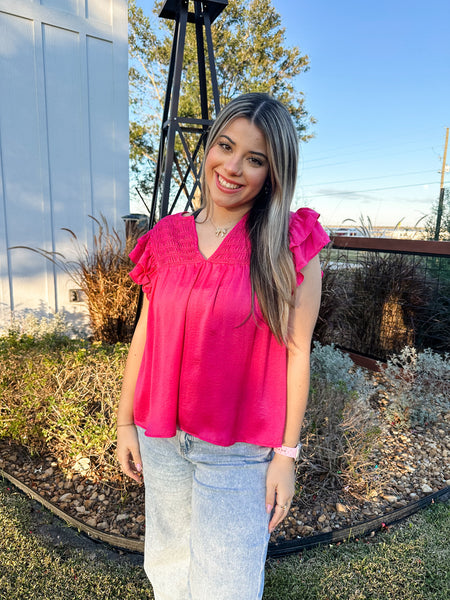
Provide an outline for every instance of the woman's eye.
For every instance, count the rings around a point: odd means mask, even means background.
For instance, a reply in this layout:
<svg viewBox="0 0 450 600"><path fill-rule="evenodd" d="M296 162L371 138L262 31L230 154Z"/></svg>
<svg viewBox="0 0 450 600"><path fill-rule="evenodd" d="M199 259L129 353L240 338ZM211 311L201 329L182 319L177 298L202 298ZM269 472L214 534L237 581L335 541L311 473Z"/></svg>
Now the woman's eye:
<svg viewBox="0 0 450 600"><path fill-rule="evenodd" d="M250 157L249 160L254 166L262 166L263 162L259 159L255 157Z"/></svg>
<svg viewBox="0 0 450 600"><path fill-rule="evenodd" d="M230 145L224 142L219 142L219 147L226 151L230 150Z"/></svg>

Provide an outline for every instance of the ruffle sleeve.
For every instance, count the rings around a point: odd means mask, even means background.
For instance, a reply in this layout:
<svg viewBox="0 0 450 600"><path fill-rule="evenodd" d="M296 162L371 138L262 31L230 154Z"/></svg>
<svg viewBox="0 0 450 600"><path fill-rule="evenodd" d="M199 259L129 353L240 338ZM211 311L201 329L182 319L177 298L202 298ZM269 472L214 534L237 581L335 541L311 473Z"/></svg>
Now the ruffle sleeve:
<svg viewBox="0 0 450 600"><path fill-rule="evenodd" d="M133 281L138 284L141 285L144 293L150 293L152 286L152 280L156 270L156 266L151 243L151 230L139 239L136 246L131 252L129 256L135 266L129 274Z"/></svg>
<svg viewBox="0 0 450 600"><path fill-rule="evenodd" d="M294 264L297 277L297 286L305 279L301 271L311 259L319 253L321 249L329 243L330 239L325 231L318 221L319 215L317 212L309 208L301 208L296 212L291 214L289 229L289 246L294 258Z"/></svg>

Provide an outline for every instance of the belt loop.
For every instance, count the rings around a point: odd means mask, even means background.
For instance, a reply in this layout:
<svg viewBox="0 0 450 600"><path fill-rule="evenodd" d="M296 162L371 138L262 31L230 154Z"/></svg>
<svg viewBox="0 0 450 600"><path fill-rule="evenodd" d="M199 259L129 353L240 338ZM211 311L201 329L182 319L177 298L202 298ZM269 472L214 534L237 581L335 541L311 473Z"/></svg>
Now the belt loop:
<svg viewBox="0 0 450 600"><path fill-rule="evenodd" d="M191 448L193 441L193 440L192 436L180 429L178 432L179 434L179 439L180 449L183 454L185 454L189 452Z"/></svg>

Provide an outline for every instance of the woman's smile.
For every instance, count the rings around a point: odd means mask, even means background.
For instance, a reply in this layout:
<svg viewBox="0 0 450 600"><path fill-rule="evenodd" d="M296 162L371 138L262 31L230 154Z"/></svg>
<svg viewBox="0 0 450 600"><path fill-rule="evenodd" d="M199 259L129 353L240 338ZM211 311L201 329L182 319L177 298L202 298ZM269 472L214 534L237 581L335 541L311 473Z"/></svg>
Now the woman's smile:
<svg viewBox="0 0 450 600"><path fill-rule="evenodd" d="M216 173L217 181L217 185L226 189L227 190L234 191L239 189L243 187L241 184L237 184L230 181L226 179L222 176L220 174Z"/></svg>

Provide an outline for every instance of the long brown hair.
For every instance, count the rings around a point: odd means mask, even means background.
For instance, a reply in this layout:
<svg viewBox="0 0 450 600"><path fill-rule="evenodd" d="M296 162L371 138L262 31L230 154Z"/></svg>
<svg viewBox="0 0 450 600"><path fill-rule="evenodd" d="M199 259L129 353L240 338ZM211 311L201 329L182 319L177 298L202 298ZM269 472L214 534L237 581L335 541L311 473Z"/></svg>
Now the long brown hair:
<svg viewBox="0 0 450 600"><path fill-rule="evenodd" d="M295 287L295 274L292 255L289 249L288 235L290 208L296 183L298 156L298 140L295 128L289 113L283 104L266 94L260 93L248 93L235 98L221 110L210 131L205 150L205 157L225 128L237 118L246 118L264 134L267 146L269 169L269 174L249 213L247 224L251 247L250 273L252 288L252 305L255 292L262 313L269 327L278 341L287 344L289 339L288 330L289 310L293 303L293 291ZM203 168L201 179L203 195L202 207L208 208L210 199Z"/></svg>

